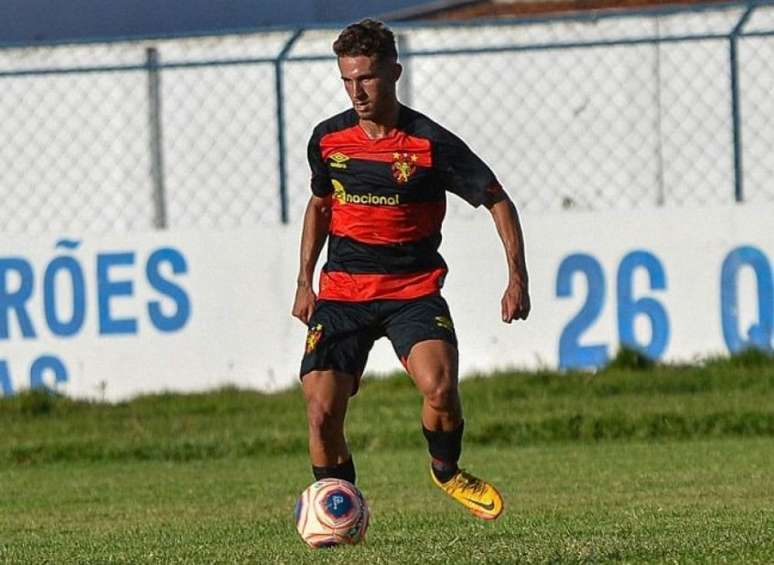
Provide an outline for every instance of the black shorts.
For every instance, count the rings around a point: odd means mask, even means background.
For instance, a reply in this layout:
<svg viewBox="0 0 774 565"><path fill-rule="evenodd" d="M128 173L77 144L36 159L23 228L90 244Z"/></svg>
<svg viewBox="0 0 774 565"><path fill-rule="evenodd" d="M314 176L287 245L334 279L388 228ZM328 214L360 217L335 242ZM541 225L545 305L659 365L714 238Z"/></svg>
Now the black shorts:
<svg viewBox="0 0 774 565"><path fill-rule="evenodd" d="M405 367L410 350L416 343L427 340L443 340L457 347L457 340L447 302L438 294L407 300L377 300L361 302L353 302L322 300L318 301L309 324L304 357L301 364L300 377L313 370L335 370L355 375L356 382L352 395L356 392L365 367L368 355L375 341L384 336L388 337L397 355Z"/></svg>

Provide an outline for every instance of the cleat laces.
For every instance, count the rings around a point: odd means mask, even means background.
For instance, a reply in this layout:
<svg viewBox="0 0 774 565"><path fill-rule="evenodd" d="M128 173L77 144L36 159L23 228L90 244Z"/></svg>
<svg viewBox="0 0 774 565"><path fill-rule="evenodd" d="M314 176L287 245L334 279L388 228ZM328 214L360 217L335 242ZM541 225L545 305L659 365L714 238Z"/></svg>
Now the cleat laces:
<svg viewBox="0 0 774 565"><path fill-rule="evenodd" d="M463 488L468 489L476 494L483 494L486 490L486 484L479 479L469 474L465 470L460 470L460 480L463 484Z"/></svg>

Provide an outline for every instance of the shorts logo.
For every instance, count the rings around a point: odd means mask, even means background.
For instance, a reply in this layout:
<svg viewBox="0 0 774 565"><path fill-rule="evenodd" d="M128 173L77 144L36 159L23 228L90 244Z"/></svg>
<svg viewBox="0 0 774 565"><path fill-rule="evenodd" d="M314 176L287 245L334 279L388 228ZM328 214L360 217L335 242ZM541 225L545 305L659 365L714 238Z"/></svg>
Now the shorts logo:
<svg viewBox="0 0 774 565"><path fill-rule="evenodd" d="M340 152L335 152L329 156L330 161L330 166L333 168L342 169L346 169L347 165L346 163L350 158L344 154Z"/></svg>
<svg viewBox="0 0 774 565"><path fill-rule="evenodd" d="M322 324L318 324L314 326L309 328L308 333L306 339L306 349L305 347L306 354L312 353L316 348L319 342L322 337L323 332L323 328Z"/></svg>
<svg viewBox="0 0 774 565"><path fill-rule="evenodd" d="M399 184L404 184L408 182L410 176L414 174L416 170L416 163L419 157L415 154L403 153L394 152L393 155L393 161L392 170L395 181Z"/></svg>
<svg viewBox="0 0 774 565"><path fill-rule="evenodd" d="M453 332L454 330L454 326L452 321L449 317L443 316L436 316L434 319L437 326Z"/></svg>

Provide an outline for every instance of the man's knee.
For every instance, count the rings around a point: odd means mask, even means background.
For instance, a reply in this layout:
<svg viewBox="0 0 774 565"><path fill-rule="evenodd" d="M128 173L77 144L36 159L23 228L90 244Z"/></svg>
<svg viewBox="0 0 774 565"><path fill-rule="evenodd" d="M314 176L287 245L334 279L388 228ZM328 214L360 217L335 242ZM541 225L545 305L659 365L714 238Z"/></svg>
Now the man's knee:
<svg viewBox="0 0 774 565"><path fill-rule="evenodd" d="M431 378L426 379L428 384L423 392L425 399L432 408L441 411L453 408L458 403L458 391L456 378L452 371L441 367L436 372Z"/></svg>
<svg viewBox="0 0 774 565"><path fill-rule="evenodd" d="M307 399L307 416L310 433L323 439L335 436L341 432L343 427L343 416L333 402L326 402L318 398L312 397Z"/></svg>
<svg viewBox="0 0 774 565"><path fill-rule="evenodd" d="M312 372L304 378L304 392L307 416L310 433L315 437L323 439L335 437L342 433L344 420L349 394L350 379L345 376Z"/></svg>

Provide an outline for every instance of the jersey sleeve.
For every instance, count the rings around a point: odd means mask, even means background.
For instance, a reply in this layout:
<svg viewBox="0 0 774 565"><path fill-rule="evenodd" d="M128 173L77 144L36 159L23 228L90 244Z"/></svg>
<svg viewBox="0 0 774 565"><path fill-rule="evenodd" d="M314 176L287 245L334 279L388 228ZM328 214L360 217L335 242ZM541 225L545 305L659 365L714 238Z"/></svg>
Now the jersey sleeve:
<svg viewBox="0 0 774 565"><path fill-rule="evenodd" d="M459 196L476 208L483 204L489 206L504 198L505 194L498 180L490 168L459 138L453 134L444 130L436 140L434 155L435 165L445 189Z"/></svg>
<svg viewBox="0 0 774 565"><path fill-rule="evenodd" d="M320 136L316 129L309 140L308 149L308 160L311 171L311 189L313 194L320 197L325 197L332 193L333 189L328 170L323 159L320 144Z"/></svg>

